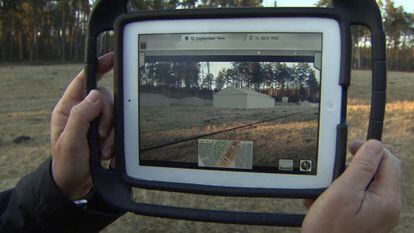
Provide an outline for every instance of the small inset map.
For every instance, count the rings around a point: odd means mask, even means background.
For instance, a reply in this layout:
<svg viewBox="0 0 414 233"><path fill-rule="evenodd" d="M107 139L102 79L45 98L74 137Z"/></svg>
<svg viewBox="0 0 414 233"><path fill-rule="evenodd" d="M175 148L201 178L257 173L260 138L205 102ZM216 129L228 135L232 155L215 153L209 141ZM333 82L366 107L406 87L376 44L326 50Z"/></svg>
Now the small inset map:
<svg viewBox="0 0 414 233"><path fill-rule="evenodd" d="M199 139L198 144L198 166L209 167L234 168L241 169L252 169L253 147L253 141L223 140Z"/></svg>

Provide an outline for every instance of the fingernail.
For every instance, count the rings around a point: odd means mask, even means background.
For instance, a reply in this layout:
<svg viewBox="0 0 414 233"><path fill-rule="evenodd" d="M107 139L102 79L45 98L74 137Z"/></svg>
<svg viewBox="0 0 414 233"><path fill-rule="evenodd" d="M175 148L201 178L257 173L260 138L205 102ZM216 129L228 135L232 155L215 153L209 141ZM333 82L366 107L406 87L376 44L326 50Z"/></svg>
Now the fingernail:
<svg viewBox="0 0 414 233"><path fill-rule="evenodd" d="M95 104L95 102L96 104L98 100L98 96L97 91L93 90L87 95L86 100L88 101Z"/></svg>
<svg viewBox="0 0 414 233"><path fill-rule="evenodd" d="M367 141L365 146L366 148L366 150L370 151L372 154L377 155L383 152L383 147L382 143L376 140L371 140Z"/></svg>
<svg viewBox="0 0 414 233"><path fill-rule="evenodd" d="M109 53L104 54L97 59L99 60L108 56L113 56L113 52L109 52Z"/></svg>

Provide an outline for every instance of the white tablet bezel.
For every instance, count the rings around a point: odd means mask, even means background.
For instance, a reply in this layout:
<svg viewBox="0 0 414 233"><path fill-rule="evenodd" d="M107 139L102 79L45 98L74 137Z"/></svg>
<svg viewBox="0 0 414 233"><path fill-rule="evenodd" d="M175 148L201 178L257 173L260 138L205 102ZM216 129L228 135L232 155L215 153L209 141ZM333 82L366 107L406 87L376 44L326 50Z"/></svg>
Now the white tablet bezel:
<svg viewBox="0 0 414 233"><path fill-rule="evenodd" d="M312 189L325 188L332 182L335 158L336 140L336 130L341 118L341 108L342 88L339 84L340 70L341 41L340 30L338 22L332 19L303 17L299 18L268 18L220 19L168 20L159 20L136 22L125 25L123 33L123 88L124 132L125 170L128 177L150 181L158 181L200 185L208 185L228 187L286 189ZM217 33L240 32L264 33L268 32L319 33L323 33L323 40L321 82L321 99L320 108L317 173L316 175L303 175L230 171L144 166L139 165L138 90L138 34L188 33L208 33L206 32Z"/></svg>

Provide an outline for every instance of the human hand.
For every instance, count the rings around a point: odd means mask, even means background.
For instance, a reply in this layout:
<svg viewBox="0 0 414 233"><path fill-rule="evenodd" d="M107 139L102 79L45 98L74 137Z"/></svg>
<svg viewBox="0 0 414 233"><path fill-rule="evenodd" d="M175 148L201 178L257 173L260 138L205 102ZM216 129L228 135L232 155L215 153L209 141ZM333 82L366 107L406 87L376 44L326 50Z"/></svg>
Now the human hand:
<svg viewBox="0 0 414 233"><path fill-rule="evenodd" d="M342 233L346 232L355 233L376 233L389 232L398 224L401 205L401 164L400 160L387 150L383 146L379 141L374 140L370 140L363 144L360 142L355 142L350 145L350 151L354 156L350 164L342 175L332 183L333 184L313 202L306 199L305 204L310 208L303 223L302 228L302 233L322 233L326 232L333 233Z"/></svg>
<svg viewBox="0 0 414 233"><path fill-rule="evenodd" d="M102 154L103 158L108 160L112 157L114 141L113 120L113 100L111 92L106 88L91 91L84 99L85 91L85 77L82 70L72 81L67 88L62 97L54 108L51 119L51 137L52 165L52 172L54 180L62 192L67 196L73 200L79 199L85 196L92 188L92 183L89 166L89 148L87 138L90 123L100 115L99 134L102 145ZM101 57L98 64L98 79L113 68L113 54L109 53Z"/></svg>

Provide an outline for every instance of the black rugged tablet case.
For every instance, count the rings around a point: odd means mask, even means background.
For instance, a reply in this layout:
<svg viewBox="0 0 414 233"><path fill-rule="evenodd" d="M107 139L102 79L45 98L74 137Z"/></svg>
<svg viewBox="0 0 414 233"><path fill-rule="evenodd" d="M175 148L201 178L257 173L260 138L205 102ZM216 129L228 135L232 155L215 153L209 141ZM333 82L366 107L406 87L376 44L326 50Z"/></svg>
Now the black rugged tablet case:
<svg viewBox="0 0 414 233"><path fill-rule="evenodd" d="M101 155L98 131L98 119L92 123L88 137L90 149L90 167L95 189L106 201L116 207L142 215L198 221L241 224L284 226L300 227L305 216L298 214L285 214L207 210L167 206L134 202L131 198L131 191L133 187L179 192L228 196L265 197L300 198L316 198L324 189L276 189L234 188L204 185L198 185L140 180L127 177L125 169L124 151L123 92L122 55L123 27L130 22L151 20L188 19L286 17L310 17L335 19L339 24L341 32L341 66L339 83L343 89L341 116L341 122L337 127L337 136L335 162L333 174L333 179L337 178L343 171L345 166L347 135L346 112L347 90L350 83L351 61L351 25L363 25L368 27L371 32L372 56L372 92L370 117L367 138L381 140L386 99L386 66L385 39L380 12L375 0L333 0L333 8L231 8L209 9L145 11L127 13L127 0L98 0L95 5L90 16L88 31L85 63L86 83L87 92L97 88L96 78L97 68L97 38L99 33L113 29L115 33L115 58L114 62L115 78L115 148L117 170L107 170L101 167Z"/></svg>

